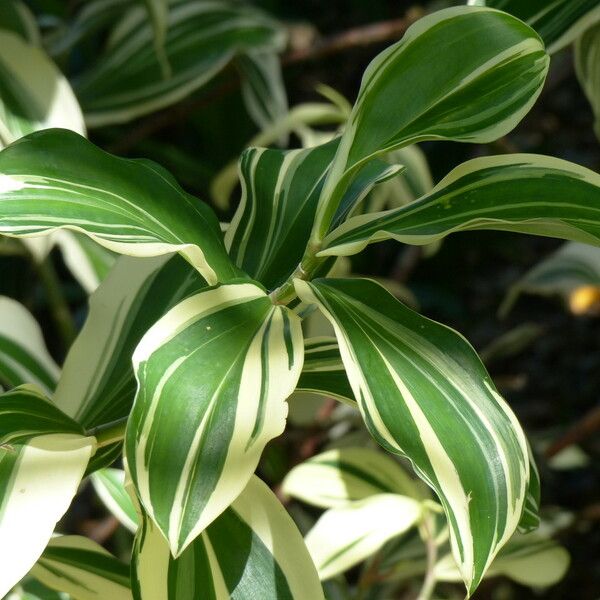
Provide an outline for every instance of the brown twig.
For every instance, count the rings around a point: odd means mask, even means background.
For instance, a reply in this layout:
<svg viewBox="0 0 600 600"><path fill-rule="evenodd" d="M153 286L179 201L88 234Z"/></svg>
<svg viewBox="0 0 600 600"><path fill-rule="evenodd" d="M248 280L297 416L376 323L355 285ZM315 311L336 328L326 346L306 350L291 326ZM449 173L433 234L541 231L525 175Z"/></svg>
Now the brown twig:
<svg viewBox="0 0 600 600"><path fill-rule="evenodd" d="M310 46L294 49L283 55L281 60L283 67L321 59L353 48L366 46L390 40L395 40L402 36L406 29L425 14L422 8L414 7L409 9L403 18L379 22L351 29L341 33L326 37ZM141 141L178 122L186 119L189 115L239 88L239 77L232 76L215 87L209 92L199 97L188 98L169 108L156 113L141 122L125 136L108 146L108 150L113 153L125 153Z"/></svg>
<svg viewBox="0 0 600 600"><path fill-rule="evenodd" d="M583 418L576 423L561 437L554 442L546 449L545 454L546 458L551 458L555 456L561 451L568 447L584 440L594 433L600 430L600 406L597 406L586 414Z"/></svg>

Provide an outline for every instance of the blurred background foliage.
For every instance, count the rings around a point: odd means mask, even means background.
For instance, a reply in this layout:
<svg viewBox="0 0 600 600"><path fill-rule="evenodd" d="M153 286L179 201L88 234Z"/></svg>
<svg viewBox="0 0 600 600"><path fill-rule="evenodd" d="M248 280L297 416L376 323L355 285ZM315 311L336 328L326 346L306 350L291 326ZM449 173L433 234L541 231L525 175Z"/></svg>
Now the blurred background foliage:
<svg viewBox="0 0 600 600"><path fill-rule="evenodd" d="M530 270L563 246L560 241L496 232L473 232L449 237L439 251L428 257L416 247L403 247L394 242L372 245L352 260L351 272L391 280L410 296L423 313L462 332L483 355L497 385L519 417L533 445L541 472L543 513L558 520L557 538L569 551L573 562L565 579L554 587L536 592L504 578L485 580L474 597L481 599L596 599L600 588L600 297L598 285L561 285L559 275L542 289L522 284L523 293L517 296L515 287ZM262 0L254 3L289 27L289 46L283 55L283 76L290 106L324 100L315 89L325 83L353 102L365 67L374 56L399 36L393 33L398 20L459 2L419 2L415 0ZM189 192L209 202L213 178L238 155L258 130L245 108L235 67L230 64L206 86L177 103L124 124L115 124L89 130L89 138L101 147L123 156L151 158L169 169ZM435 182L464 160L483 155L514 151L540 153L564 158L598 171L600 167L600 143L594 133L592 111L576 78L571 47L553 56L550 75L539 101L523 122L507 137L489 146L430 142L422 144ZM296 399L288 432L269 446L260 467L260 475L276 487L292 466L321 450L335 436L341 415L331 402L298 408ZM42 324L48 346L58 361L63 360L65 348L49 309L48 289L27 256L0 256L0 293L22 301ZM81 496L65 527L108 544L118 551L129 543L129 534L107 517L90 488ZM58 251L54 251L49 259L63 285L65 298L78 326L84 321L88 297L66 268ZM68 20L80 9L77 1L31 0L27 3L47 33ZM63 72L76 76L105 44L106 31L78 43L76 51L54 57ZM299 522L310 522L318 512L292 502L290 509ZM372 41L368 27L375 23L392 30L383 41ZM219 210L222 221L229 221L240 192L236 189L230 210ZM330 47L341 33L347 43ZM288 145L298 147L300 140L292 135ZM505 298L513 293L513 303L509 308Z"/></svg>

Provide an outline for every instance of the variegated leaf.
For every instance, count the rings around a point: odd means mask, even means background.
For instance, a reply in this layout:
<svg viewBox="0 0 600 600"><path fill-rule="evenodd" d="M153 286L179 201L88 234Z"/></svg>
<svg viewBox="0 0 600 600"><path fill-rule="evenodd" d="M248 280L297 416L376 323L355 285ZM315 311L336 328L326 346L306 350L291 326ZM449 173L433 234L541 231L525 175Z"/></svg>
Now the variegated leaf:
<svg viewBox="0 0 600 600"><path fill-rule="evenodd" d="M172 558L168 545L160 532L150 520L146 519L136 539L133 562L133 590L135 600L245 600L259 597L263 600L323 600L324 596L313 564L300 534L290 517L274 495L264 483L253 475L241 494L192 544L177 560Z"/></svg>
<svg viewBox="0 0 600 600"><path fill-rule="evenodd" d="M48 352L38 323L24 306L8 297L0 296L0 384L8 388L28 383L35 384L48 394L52 393L56 385L59 374L59 368Z"/></svg>
<svg viewBox="0 0 600 600"><path fill-rule="evenodd" d="M225 236L226 246L237 265L270 289L284 282L299 263L309 239L321 190L339 141L334 141L309 149L285 151L260 148L250 148L243 153L239 163L242 181L242 199ZM364 166L358 175L353 185L343 197L336 219L340 222L357 205L376 184L397 174L401 167L376 160Z"/></svg>
<svg viewBox="0 0 600 600"><path fill-rule="evenodd" d="M595 118L594 128L597 138L600 139L600 24L596 24L580 36L575 45L575 66L578 79L591 105ZM598 20L600 20L600 3L596 1L597 6Z"/></svg>
<svg viewBox="0 0 600 600"><path fill-rule="evenodd" d="M63 127L84 134L85 129L80 108L68 82L58 69L39 47L31 44L12 31L0 30L0 148L8 145L23 136L34 131L51 127Z"/></svg>
<svg viewBox="0 0 600 600"><path fill-rule="evenodd" d="M125 473L123 470L114 468L104 468L93 473L91 477L92 483L96 492L108 510L129 530L133 532L137 531L139 518L136 509L130 496L125 487Z"/></svg>
<svg viewBox="0 0 600 600"><path fill-rule="evenodd" d="M350 382L369 431L386 449L409 458L419 476L435 490L441 500L450 524L453 552L470 594L474 591L494 557L515 531L523 512L530 474L527 442L516 418L499 394L471 346L454 331L419 315L403 305L376 283L368 280L332 279L309 283L296 281L296 289L303 301L317 304L334 326Z"/></svg>
<svg viewBox="0 0 600 600"><path fill-rule="evenodd" d="M355 447L343 447L314 456L292 469L285 478L282 485L282 490L285 494L322 508L338 507L379 494L395 494L419 498L419 492L415 484L395 460L381 452L367 448Z"/></svg>
<svg viewBox="0 0 600 600"><path fill-rule="evenodd" d="M549 59L537 34L528 26L508 14L480 7L455 7L438 11L421 19L411 26L400 41L383 52L373 60L364 73L360 91L320 198L318 214L319 235L325 235L342 197L359 167L376 156L425 139L447 139L469 142L488 142L502 136L515 127L532 106L541 90L548 67Z"/></svg>
<svg viewBox="0 0 600 600"><path fill-rule="evenodd" d="M89 460L94 451L94 439L70 433L59 433L34 437L25 444L12 447L0 448L0 553L0 597L4 597L12 587L22 579L41 555L51 536L57 523L67 510L76 492Z"/></svg>
<svg viewBox="0 0 600 600"><path fill-rule="evenodd" d="M422 508L420 503L414 499L394 494L379 494L338 507L326 510L306 536L305 540L310 554L316 565L321 580L329 579L351 568L375 553L388 541L404 533L417 524L422 516Z"/></svg>
<svg viewBox="0 0 600 600"><path fill-rule="evenodd" d="M111 37L106 51L91 68L73 83L83 108L87 124L92 127L127 121L177 102L207 83L237 55L251 50L280 48L284 41L283 30L279 24L254 7L230 2L194 0L173 0L169 5L164 48L166 59L171 68L171 75L166 78L162 76L161 65L155 51L153 25L142 7L135 7L121 20Z"/></svg>
<svg viewBox="0 0 600 600"><path fill-rule="evenodd" d="M285 307L273 305L263 290L252 283L239 283L210 288L188 298L173 308L147 332L134 353L133 360L139 387L126 435L126 454L132 478L143 507L164 534L174 555L178 556L240 493L253 473L266 443L283 432L287 411L286 399L294 389L302 367L303 345L299 318Z"/></svg>
<svg viewBox="0 0 600 600"><path fill-rule="evenodd" d="M68 593L73 600L132 600L129 566L121 562L98 544L87 538L75 535L54 537L50 542L31 571L31 575L48 587L55 590Z"/></svg>
<svg viewBox="0 0 600 600"><path fill-rule="evenodd" d="M600 5L598 0L468 0L470 5L491 7L510 13L527 23L537 31L544 41L549 52L554 53L571 43L587 29L600 20Z"/></svg>
<svg viewBox="0 0 600 600"><path fill-rule="evenodd" d="M600 246L600 175L570 162L550 157L530 154L510 155L478 158L462 164L447 175L428 195L402 208L352 218L332 232L324 242L326 248L320 255L349 255L360 251L369 243L391 238L405 243L419 245L430 243L457 231L493 229L562 238Z"/></svg>
<svg viewBox="0 0 600 600"><path fill-rule="evenodd" d="M341 357L336 339L331 337L316 337L305 340L305 351L303 368L296 389L300 391L309 392L335 398L348 404L355 405L355 401Z"/></svg>
<svg viewBox="0 0 600 600"><path fill-rule="evenodd" d="M34 16L26 4L21 0L4 0L0 5L0 29L11 31L17 34L24 40L34 45L39 45L40 41L39 30Z"/></svg>
<svg viewBox="0 0 600 600"><path fill-rule="evenodd" d="M121 159L104 152L77 134L66 130L48 130L29 135L0 152L0 233L16 237L40 236L62 228L80 231L105 247L119 253L143 257L161 255L178 251L188 259L210 283L228 279L237 274L226 253L218 222L210 208L181 189L171 176L159 166L149 161Z"/></svg>
<svg viewBox="0 0 600 600"><path fill-rule="evenodd" d="M154 35L154 46L157 60L161 69L163 78L168 78L172 76L172 69L165 51L165 43L168 26L169 0L143 0L151 23Z"/></svg>

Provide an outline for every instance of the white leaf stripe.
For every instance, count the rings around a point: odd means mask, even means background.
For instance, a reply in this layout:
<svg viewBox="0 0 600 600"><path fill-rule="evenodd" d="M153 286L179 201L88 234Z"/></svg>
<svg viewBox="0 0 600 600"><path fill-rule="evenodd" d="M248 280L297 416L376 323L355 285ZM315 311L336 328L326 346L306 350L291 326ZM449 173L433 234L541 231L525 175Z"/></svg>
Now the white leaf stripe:
<svg viewBox="0 0 600 600"><path fill-rule="evenodd" d="M284 34L280 25L253 7L224 2L182 0L170 3L167 21L164 48L165 57L172 69L171 77L161 77L161 66L155 52L153 28L144 11L136 7L123 18L112 35L104 55L74 83L89 126L98 126L126 121L167 106L183 98L208 82L239 53L254 49L278 49L284 44Z"/></svg>
<svg viewBox="0 0 600 600"><path fill-rule="evenodd" d="M265 484L253 476L242 493L191 545L177 560L171 557L167 543L149 519L145 519L136 539L132 569L133 592L135 600L243 600L254 597L259 589L261 600L323 600L323 594L315 569L300 534L288 514Z"/></svg>
<svg viewBox="0 0 600 600"><path fill-rule="evenodd" d="M332 232L325 240L326 249L320 255L347 255L360 251L369 243L391 238L407 243L419 245L430 243L457 231L489 229L526 233L568 239L600 246L600 176L588 169L560 159L532 154L518 154L473 159L457 167L438 184L430 194L402 208L352 218Z"/></svg>
<svg viewBox="0 0 600 600"><path fill-rule="evenodd" d="M126 453L131 474L143 506L167 538L174 555L179 555L240 492L255 469L265 444L283 431L287 412L286 398L293 392L302 367L302 341L299 318L284 307L273 306L263 290L250 282L210 288L185 300L172 309L147 332L135 352L133 359L139 387L126 438Z"/></svg>
<svg viewBox="0 0 600 600"><path fill-rule="evenodd" d="M0 296L0 383L7 387L12 387L27 383L37 385L46 393L50 394L55 388L59 373L59 368L50 355L46 348L41 330L34 318L24 306L8 297Z"/></svg>
<svg viewBox="0 0 600 600"><path fill-rule="evenodd" d="M129 565L122 563L98 544L87 538L76 536L60 536L52 539L31 572L33 576L51 589L67 593L75 600L95 600L99 599L122 600L131 600Z"/></svg>
<svg viewBox="0 0 600 600"><path fill-rule="evenodd" d="M113 468L105 468L94 472L91 476L91 480L95 490L99 497L110 512L128 529L133 532L137 531L138 523L138 516L132 500L124 486L125 474L124 470Z"/></svg>
<svg viewBox="0 0 600 600"><path fill-rule="evenodd" d="M363 280L321 280L309 284L297 281L297 291L303 300L318 304L334 326L348 375L369 430L381 444L390 450L410 458L417 472L439 495L451 525L453 550L469 591L474 590L494 556L515 530L522 514L529 477L529 462L526 442L517 420L494 388L483 366L467 342L450 329L421 317L402 305L375 282Z"/></svg>
<svg viewBox="0 0 600 600"><path fill-rule="evenodd" d="M11 236L35 236L50 233L56 229L67 228L83 233L110 250L120 253L145 257L180 252L212 283L230 278L239 274L226 255L217 219L208 207L182 190L168 173L149 161L121 159L104 152L77 134L66 130L48 130L30 135L0 152L0 233Z"/></svg>
<svg viewBox="0 0 600 600"><path fill-rule="evenodd" d="M0 546L0 597L4 596L31 568L47 545L57 523L67 510L76 491L95 446L94 439L72 434L51 434L34 437L27 444L8 449L0 448Z"/></svg>

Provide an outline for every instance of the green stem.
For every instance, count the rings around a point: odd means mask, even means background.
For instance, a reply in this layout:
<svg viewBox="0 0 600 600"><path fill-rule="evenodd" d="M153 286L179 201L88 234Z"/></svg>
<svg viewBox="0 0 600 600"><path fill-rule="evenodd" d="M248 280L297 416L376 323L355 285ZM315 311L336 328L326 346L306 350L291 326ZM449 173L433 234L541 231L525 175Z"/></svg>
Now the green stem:
<svg viewBox="0 0 600 600"><path fill-rule="evenodd" d="M51 313L56 325L63 340L66 349L68 349L77 335L77 331L69 308L62 291L62 286L50 257L40 262L33 260L38 275L44 286Z"/></svg>
<svg viewBox="0 0 600 600"><path fill-rule="evenodd" d="M124 440L128 417L124 417L114 421L91 429L86 432L86 435L96 437L97 448L105 447Z"/></svg>

